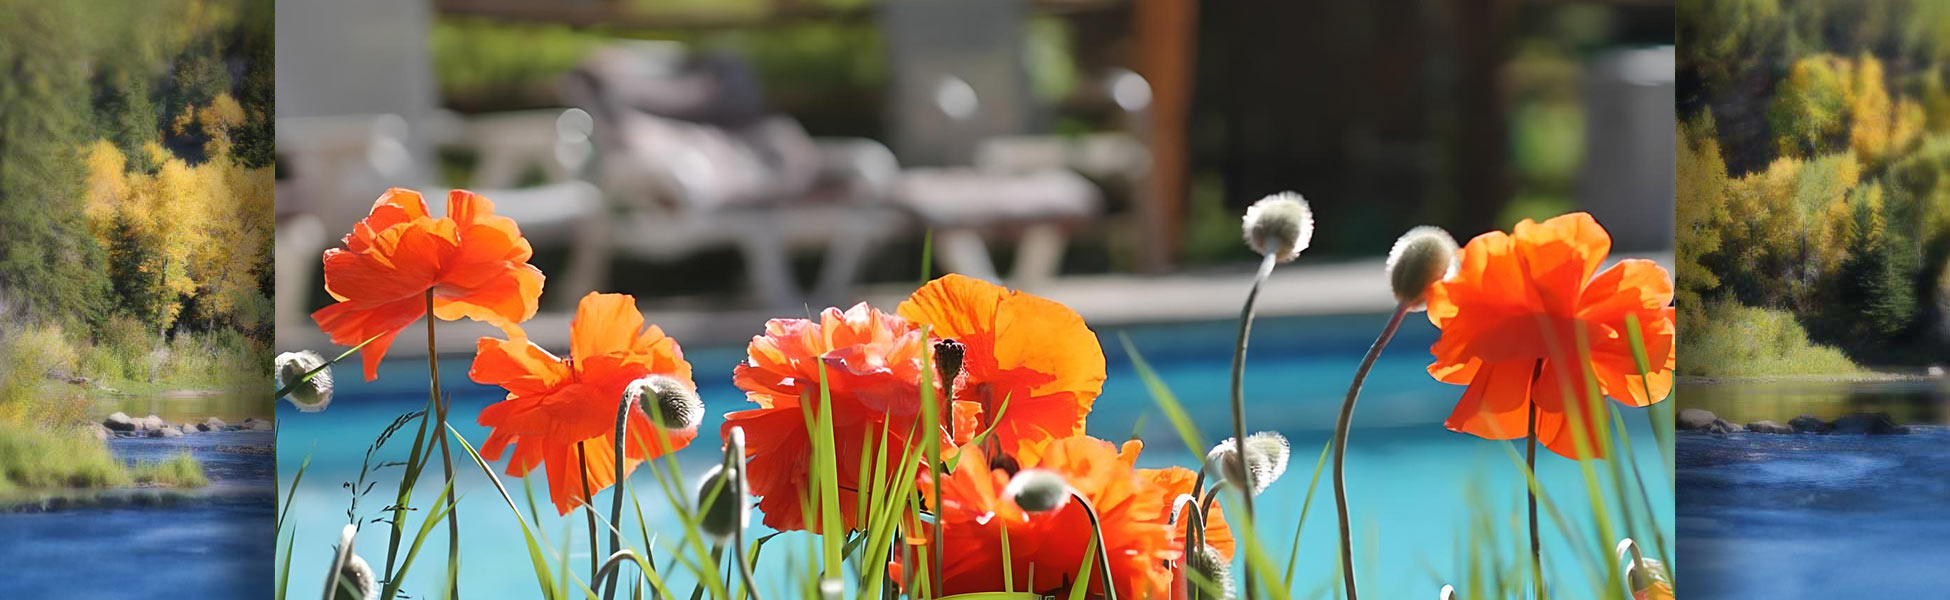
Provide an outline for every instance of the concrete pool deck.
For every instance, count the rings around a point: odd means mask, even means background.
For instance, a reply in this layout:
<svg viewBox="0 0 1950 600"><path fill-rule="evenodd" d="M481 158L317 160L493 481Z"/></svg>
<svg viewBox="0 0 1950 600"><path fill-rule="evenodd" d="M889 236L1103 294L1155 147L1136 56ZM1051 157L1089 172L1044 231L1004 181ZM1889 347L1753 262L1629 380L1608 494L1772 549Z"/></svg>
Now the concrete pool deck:
<svg viewBox="0 0 1950 600"><path fill-rule="evenodd" d="M1070 306L1094 326L1235 319L1251 281L1253 264L1157 276L1115 274L1066 276L1027 290ZM1384 259L1376 258L1288 265L1276 268L1260 296L1259 317L1273 317L1387 313L1395 304L1384 277ZM761 309L709 310L676 307L702 304L684 299L658 299L640 305L648 320L685 345L713 346L742 344L752 338L767 318L806 316ZM474 321L442 322L437 326L439 353L471 354L479 336L501 337L500 330ZM298 323L279 323L276 344L278 352L310 349L331 357L340 351L308 320ZM571 312L542 312L522 327L536 343L551 349L567 348ZM912 284L876 284L863 287L862 299L884 310L891 310L913 290ZM387 353L389 358L424 356L418 323L401 336ZM1667 252L1614 256L1607 266L1623 258L1649 258L1671 271L1674 254Z"/></svg>

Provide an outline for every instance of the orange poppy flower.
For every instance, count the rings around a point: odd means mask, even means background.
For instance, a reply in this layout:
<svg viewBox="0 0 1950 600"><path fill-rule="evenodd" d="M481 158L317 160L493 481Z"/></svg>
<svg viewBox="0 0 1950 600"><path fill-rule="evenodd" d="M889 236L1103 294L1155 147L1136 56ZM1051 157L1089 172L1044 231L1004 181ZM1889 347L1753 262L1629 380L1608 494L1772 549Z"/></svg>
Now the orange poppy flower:
<svg viewBox="0 0 1950 600"><path fill-rule="evenodd" d="M1476 237L1463 248L1460 269L1454 277L1429 288L1428 319L1443 332L1431 350L1436 359L1427 370L1441 382L1469 385L1445 427L1489 439L1517 439L1529 432L1528 410L1535 403L1537 439L1559 455L1577 458L1575 431L1589 428L1597 410L1582 410L1583 423L1568 424L1566 400L1583 398L1585 367L1594 375L1601 393L1631 406L1645 406L1664 399L1672 389L1674 360L1673 284L1664 269L1647 260L1624 260L1600 273L1598 268L1610 251L1610 235L1586 213L1572 213L1539 224L1525 219L1510 234L1491 232ZM1648 378L1640 376L1626 332L1628 314L1638 318L1649 361L1655 370ZM1602 457L1605 449L1594 447L1595 457Z"/></svg>
<svg viewBox="0 0 1950 600"><path fill-rule="evenodd" d="M750 342L747 360L734 369L734 382L758 408L728 414L721 431L743 426L749 439L747 471L751 492L759 497L765 525L780 530L818 529L802 513L812 492L807 482L813 446L807 423L818 402L822 363L832 404L840 493L839 502L846 528L857 528L857 490L870 489L850 466L870 462L877 454L883 431L888 441L889 462L906 453L911 435L917 437L921 411L919 387L923 353L928 350L917 327L907 321L861 303L847 310L828 308L817 319L774 319L767 322L764 333ZM958 406L954 412L963 422L973 418L972 407ZM888 465L889 478L898 465Z"/></svg>
<svg viewBox="0 0 1950 600"><path fill-rule="evenodd" d="M323 256L324 286L337 303L314 312L313 318L335 344L350 346L373 339L361 352L366 380L376 379L376 369L397 334L427 312L427 292L433 293L433 315L447 321L470 318L508 330L535 315L544 278L538 269L527 263L533 251L513 220L495 215L490 200L468 191L454 190L449 194L447 217L433 218L419 192L394 187L377 199L369 215L342 239L346 247L327 250Z"/></svg>
<svg viewBox="0 0 1950 600"><path fill-rule="evenodd" d="M614 420L626 387L633 381L652 374L673 377L694 390L691 368L677 343L654 325L646 327L631 295L591 293L581 300L571 326L571 355L560 359L520 335L508 340L481 337L469 376L474 382L506 388L507 398L482 409L477 422L493 430L480 451L489 460L498 460L511 445L514 449L506 473L520 478L539 465L546 465L551 500L563 515L589 500L583 489L585 478L590 494L614 484ZM630 411L625 444L626 472L641 462L684 447L697 435L695 425L655 435L651 421L640 409Z"/></svg>
<svg viewBox="0 0 1950 600"><path fill-rule="evenodd" d="M1087 416L1105 381L1105 364L1100 342L1077 313L1056 302L953 273L927 283L898 307L898 314L915 323L928 326L931 337L958 340L965 348L961 373L953 383L953 399L981 409L977 426L985 430L999 411L1001 420L993 424L1001 452L1013 454L1026 442L1083 435Z"/></svg>
<svg viewBox="0 0 1950 600"><path fill-rule="evenodd" d="M1003 493L1012 474L999 469L990 470L982 449L965 445L953 473L942 479L940 519L943 545L954 550L943 553L939 589L942 594L1006 591L1003 560L1009 559L1016 590L1060 594L1077 581L1093 531L1082 503L1070 502L1052 513L1028 514ZM1120 448L1102 440L1081 436L1025 443L1017 456L1023 468L1045 469L1061 475L1073 490L1089 500L1098 512L1119 598L1141 599L1183 596L1181 566L1166 566L1166 561L1179 561L1183 550L1182 523L1174 533L1169 514L1178 495L1189 492L1195 475L1182 468L1155 470L1133 468L1143 444L1133 439ZM1230 560L1234 541L1221 515L1216 510L1206 529L1207 542ZM1103 580L1093 564L1089 593L1101 594ZM933 497L932 475L922 475L920 485L922 497ZM1006 528L1010 551L1003 552L1001 539Z"/></svg>

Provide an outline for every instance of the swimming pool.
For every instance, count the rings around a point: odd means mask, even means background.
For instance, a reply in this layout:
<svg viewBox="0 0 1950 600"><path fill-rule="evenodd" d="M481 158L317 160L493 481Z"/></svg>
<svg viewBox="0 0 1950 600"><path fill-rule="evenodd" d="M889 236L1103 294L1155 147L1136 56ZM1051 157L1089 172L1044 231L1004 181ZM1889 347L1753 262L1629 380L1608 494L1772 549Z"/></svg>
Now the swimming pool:
<svg viewBox="0 0 1950 600"><path fill-rule="evenodd" d="M1436 382L1423 372L1437 331L1419 316L1411 316L1366 383L1348 453L1348 480L1363 591L1377 598L1433 597L1442 577L1458 577L1457 537L1471 518L1464 487L1487 489L1488 503L1511 517L1523 509L1522 481L1501 444L1446 431L1441 425L1463 388ZM1293 466L1259 500L1262 542L1282 566L1316 460L1331 431L1350 377L1386 316L1360 316L1261 319L1254 331L1246 379L1250 429L1280 431L1294 443ZM342 485L357 477L366 446L396 415L423 407L427 396L423 361L389 361L378 382L367 384L347 368L330 411L307 415L280 404L279 485L282 492L303 460L312 460L294 499L297 538L291 588L301 590L321 589L350 495ZM1108 362L1108 381L1090 419L1089 434L1115 442L1137 433L1147 444L1139 466L1181 465L1196 468L1200 458L1188 452L1134 373L1119 338L1126 334L1189 411L1208 443L1230 436L1228 380L1235 321L1096 328ZM470 463L459 468L463 594L472 597L533 597L536 588L520 532L498 494ZM695 475L717 459L717 428L723 413L748 407L729 379L743 348L685 348L710 415L691 448L677 454L687 474ZM1339 577L1332 493L1324 478L1309 509L1293 586L1298 598L1326 594ZM474 385L466 379L469 356L452 356L442 361L442 382L455 399L450 422L475 445L487 435L471 416L502 396L500 389ZM1666 539L1672 539L1672 486L1657 465L1662 458L1642 409L1624 409L1637 459L1644 466L1647 487ZM1570 522L1591 528L1579 465L1546 453L1539 457L1539 476ZM1545 525L1546 567L1562 589L1588 589L1587 574L1567 557L1571 541L1553 526ZM566 547L578 571L586 569L588 551L582 534L583 516L555 517L543 499L542 531L557 548ZM436 531L404 587L422 597L436 597L444 578L444 534ZM675 532L675 517L654 498L650 474L635 476L651 531ZM356 547L373 564L383 564L384 531L369 526ZM767 549L762 561L770 562L799 544L799 534L789 534ZM369 514L390 501L391 488L384 484L359 506ZM440 492L431 476L414 495L423 504ZM522 481L504 477L520 503ZM1515 544L1472 552L1514 552ZM636 519L625 515L624 531L635 531ZM1522 530L1507 531L1504 540L1520 539ZM396 455L404 457L406 443L397 441Z"/></svg>

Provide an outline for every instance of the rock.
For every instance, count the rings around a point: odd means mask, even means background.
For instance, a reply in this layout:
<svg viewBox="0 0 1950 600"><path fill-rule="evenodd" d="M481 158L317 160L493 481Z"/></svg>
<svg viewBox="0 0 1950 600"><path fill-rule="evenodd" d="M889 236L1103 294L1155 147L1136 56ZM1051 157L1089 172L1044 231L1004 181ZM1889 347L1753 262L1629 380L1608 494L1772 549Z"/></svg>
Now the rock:
<svg viewBox="0 0 1950 600"><path fill-rule="evenodd" d="M133 431L138 428L137 424L124 413L120 412L115 412L108 416L101 425L109 430L116 431Z"/></svg>
<svg viewBox="0 0 1950 600"><path fill-rule="evenodd" d="M1826 433L1830 431L1831 427L1829 423L1819 418L1808 415L1803 415L1790 420L1789 425L1795 433Z"/></svg>
<svg viewBox="0 0 1950 600"><path fill-rule="evenodd" d="M244 430L257 431L272 431L273 427L270 421L253 418L248 418L242 423Z"/></svg>
<svg viewBox="0 0 1950 600"><path fill-rule="evenodd" d="M158 430L168 426L168 424L158 416L152 414L145 418L143 428L146 430Z"/></svg>
<svg viewBox="0 0 1950 600"><path fill-rule="evenodd" d="M1794 429L1788 426L1769 420L1763 420L1747 424L1745 429L1749 432L1763 434L1790 434L1794 433Z"/></svg>
<svg viewBox="0 0 1950 600"><path fill-rule="evenodd" d="M1874 413L1858 413L1845 416L1838 419L1834 423L1832 432L1838 434L1891 435L1909 433L1908 428L1896 425L1887 413L1878 412Z"/></svg>
<svg viewBox="0 0 1950 600"><path fill-rule="evenodd" d="M157 430L159 437L170 438L180 437L183 435L181 431L174 427L170 426L164 426Z"/></svg>
<svg viewBox="0 0 1950 600"><path fill-rule="evenodd" d="M84 426L84 435L91 437L99 441L106 441L111 435L110 430L102 424L89 423Z"/></svg>
<svg viewBox="0 0 1950 600"><path fill-rule="evenodd" d="M1717 422L1721 422L1714 413L1701 409L1689 408L1680 411L1677 416L1677 427L1681 430L1691 430L1700 431L1709 430Z"/></svg>
<svg viewBox="0 0 1950 600"><path fill-rule="evenodd" d="M1703 430L1709 433L1719 434L1738 433L1746 430L1740 425L1731 423L1722 419L1717 418Z"/></svg>
<svg viewBox="0 0 1950 600"><path fill-rule="evenodd" d="M202 423L204 431L212 431L223 430L227 424L222 420L216 417L209 417Z"/></svg>

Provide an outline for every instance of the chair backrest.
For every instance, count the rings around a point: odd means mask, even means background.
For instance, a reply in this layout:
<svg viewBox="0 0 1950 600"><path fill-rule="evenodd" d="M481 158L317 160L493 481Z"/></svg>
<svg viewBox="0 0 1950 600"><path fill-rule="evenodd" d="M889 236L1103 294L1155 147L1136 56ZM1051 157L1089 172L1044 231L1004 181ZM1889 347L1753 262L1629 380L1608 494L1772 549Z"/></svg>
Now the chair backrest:
<svg viewBox="0 0 1950 600"><path fill-rule="evenodd" d="M889 0L880 9L880 25L890 58L892 80L888 108L892 146L904 165L966 165L972 160L977 143L988 137L1028 132L1035 116L1021 51L1026 8L1024 0Z"/></svg>
<svg viewBox="0 0 1950 600"><path fill-rule="evenodd" d="M412 165L428 165L433 152L423 129L435 121L440 109L428 40L432 17L431 7L425 0L335 0L316 2L278 2L275 20L277 40L275 86L278 99L276 110L278 119L356 115L399 115L409 129L403 139ZM415 181L430 180L431 172L421 169Z"/></svg>

